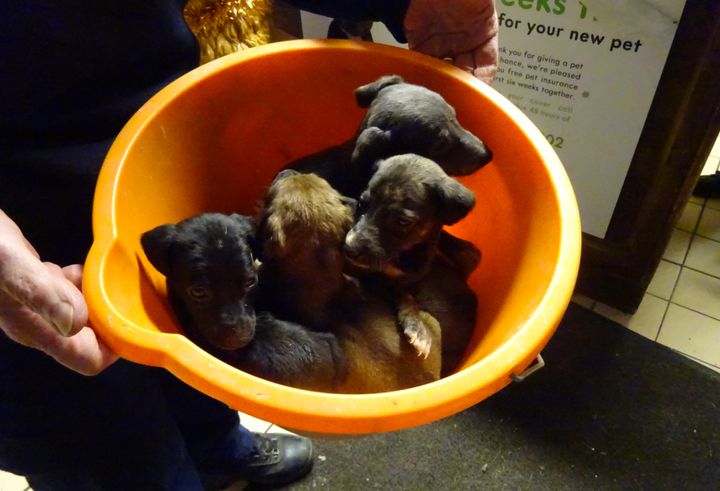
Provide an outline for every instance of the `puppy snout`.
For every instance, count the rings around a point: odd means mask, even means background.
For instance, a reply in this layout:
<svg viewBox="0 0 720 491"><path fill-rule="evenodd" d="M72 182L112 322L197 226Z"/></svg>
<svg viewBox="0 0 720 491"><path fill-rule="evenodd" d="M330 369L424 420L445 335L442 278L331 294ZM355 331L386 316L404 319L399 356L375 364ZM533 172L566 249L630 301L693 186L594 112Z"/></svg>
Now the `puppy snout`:
<svg viewBox="0 0 720 491"><path fill-rule="evenodd" d="M491 151L478 137L471 133L466 131L462 138L461 143L463 147L467 150L469 159L476 168L482 167L493 159L493 155Z"/></svg>
<svg viewBox="0 0 720 491"><path fill-rule="evenodd" d="M239 321L241 317L239 313L233 312L223 312L220 316L220 323L225 326L235 326Z"/></svg>
<svg viewBox="0 0 720 491"><path fill-rule="evenodd" d="M359 232L355 227L347 234L343 249L345 257L353 264L358 267L371 269L373 270L378 269L383 261L384 251L380 248L374 235L370 233L373 228L362 228Z"/></svg>
<svg viewBox="0 0 720 491"><path fill-rule="evenodd" d="M256 319L254 313L244 312L222 312L219 319L220 325L216 332L216 340L214 344L219 348L226 350L236 350L244 347L254 338Z"/></svg>
<svg viewBox="0 0 720 491"><path fill-rule="evenodd" d="M493 159L493 154L491 150L481 142L479 146L476 149L476 160L480 165L484 165L489 162Z"/></svg>
<svg viewBox="0 0 720 491"><path fill-rule="evenodd" d="M362 249L361 242L358 238L358 234L354 227L346 234L345 242L343 247L344 253L349 259L358 259L362 254Z"/></svg>
<svg viewBox="0 0 720 491"><path fill-rule="evenodd" d="M355 248L351 247L346 244L344 247L344 252L347 257L351 259L356 259L360 257L361 256L361 252Z"/></svg>
<svg viewBox="0 0 720 491"><path fill-rule="evenodd" d="M246 327L253 328L255 323L255 317L253 312L243 308L237 308L232 310L228 309L220 313L219 320L221 325L227 327Z"/></svg>

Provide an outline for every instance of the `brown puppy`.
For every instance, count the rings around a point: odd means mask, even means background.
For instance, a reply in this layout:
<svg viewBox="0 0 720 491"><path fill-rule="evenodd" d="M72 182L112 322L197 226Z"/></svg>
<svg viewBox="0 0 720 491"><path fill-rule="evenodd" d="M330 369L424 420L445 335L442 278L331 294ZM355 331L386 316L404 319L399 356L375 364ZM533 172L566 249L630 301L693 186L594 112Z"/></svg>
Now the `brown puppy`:
<svg viewBox="0 0 720 491"><path fill-rule="evenodd" d="M425 278L438 257L438 244L444 235L442 227L455 223L467 215L475 204L474 194L457 181L451 178L432 160L413 154L406 154L391 157L378 163L377 170L360 198L357 221L346 237L344 250L347 257L353 265L363 271L380 274L396 285L399 309L398 318L410 343L423 355L429 351L431 341L428 331L418 316L419 307L412 295L412 288ZM471 244L467 243L471 251L477 251ZM463 271L463 277L470 273Z"/></svg>
<svg viewBox="0 0 720 491"><path fill-rule="evenodd" d="M262 264L262 282L259 302L281 317L294 320L316 330L327 330L331 328L330 324L337 315L335 308L345 295L356 295L356 283L342 273L344 258L342 250L345 235L352 225L355 200L342 197L332 189L326 181L312 174L302 177L294 170L284 170L279 173L266 193L261 215L258 220L258 256Z"/></svg>
<svg viewBox="0 0 720 491"><path fill-rule="evenodd" d="M436 347L427 358L418 357L412 347L405 342L396 324L395 307L379 286L371 288L362 287L343 273L345 262L342 249L346 232L352 226L353 208L325 180L315 175L283 171L270 186L258 227L259 256L261 260L259 302L266 308L296 322L302 322L311 327L331 330L336 335L347 362L348 375L346 381L333 389L338 392L357 393L390 391L414 386L439 379L440 370L440 326L434 318L425 312L419 314L428 327L428 332Z"/></svg>

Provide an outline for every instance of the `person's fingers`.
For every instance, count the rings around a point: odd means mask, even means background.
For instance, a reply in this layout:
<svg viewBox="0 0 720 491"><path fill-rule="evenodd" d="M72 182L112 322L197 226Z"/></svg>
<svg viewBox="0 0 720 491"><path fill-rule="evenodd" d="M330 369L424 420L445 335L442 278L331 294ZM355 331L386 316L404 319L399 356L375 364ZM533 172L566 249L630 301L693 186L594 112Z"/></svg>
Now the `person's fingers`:
<svg viewBox="0 0 720 491"><path fill-rule="evenodd" d="M474 70L477 68L475 64L475 58L472 53L465 52L463 53L457 54L453 60L453 64L458 67L469 73L474 74Z"/></svg>
<svg viewBox="0 0 720 491"><path fill-rule="evenodd" d="M492 81L497 65L497 45L498 25L493 0L411 0L404 21L404 29L411 49L442 59L450 59L457 66L488 82Z"/></svg>
<svg viewBox="0 0 720 491"><path fill-rule="evenodd" d="M64 337L52 326L37 314L7 298L2 298L0 302L0 322L6 334L14 341L24 345L44 352L65 366L84 375L95 375L117 360L117 356L98 338L93 330L88 327L84 327L72 337Z"/></svg>
<svg viewBox="0 0 720 491"><path fill-rule="evenodd" d="M58 362L71 369L85 375L96 375L116 361L118 357L96 334L90 327L83 327L78 333L68 338L55 334L53 341L47 345L44 351Z"/></svg>
<svg viewBox="0 0 720 491"><path fill-rule="evenodd" d="M62 272L66 279L75 285L76 288L81 289L82 285L82 278L83 266L78 264L69 265L62 268Z"/></svg>
<svg viewBox="0 0 720 491"><path fill-rule="evenodd" d="M26 346L41 350L69 368L87 375L97 374L116 360L117 356L98 338L93 330L86 326L88 314L84 299L80 291L82 270L81 265L73 265L62 268L56 264L40 261L37 253L25 238L15 223L0 209L0 327L10 339Z"/></svg>
<svg viewBox="0 0 720 491"><path fill-rule="evenodd" d="M81 293L75 285L65 277L59 266L41 263L17 236L1 235L0 240L0 295L4 295L39 315L57 329L62 335L71 336L84 327L87 322L87 307Z"/></svg>
<svg viewBox="0 0 720 491"><path fill-rule="evenodd" d="M497 72L497 66L495 62L497 58L497 43L484 46L472 53L461 53L456 56L453 61L454 65L470 73L487 83L491 84Z"/></svg>
<svg viewBox="0 0 720 491"><path fill-rule="evenodd" d="M499 52L497 35L478 47L473 53L475 68L473 72L476 77L481 79L489 84L493 81L497 71L497 65Z"/></svg>

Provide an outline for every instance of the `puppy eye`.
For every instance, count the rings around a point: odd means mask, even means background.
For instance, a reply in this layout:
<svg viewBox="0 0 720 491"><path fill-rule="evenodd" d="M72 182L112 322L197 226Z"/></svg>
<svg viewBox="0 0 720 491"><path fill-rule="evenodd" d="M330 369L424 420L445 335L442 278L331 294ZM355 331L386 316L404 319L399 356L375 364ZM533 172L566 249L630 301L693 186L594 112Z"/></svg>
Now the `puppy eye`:
<svg viewBox="0 0 720 491"><path fill-rule="evenodd" d="M189 297L195 301L200 302L205 302L209 301L212 297L212 292L207 288L202 286L198 286L194 285L196 286L191 286L187 289L187 293Z"/></svg>
<svg viewBox="0 0 720 491"><path fill-rule="evenodd" d="M415 219L411 217L404 215L399 215L395 220L397 225L402 228L408 228L414 224L415 223Z"/></svg>

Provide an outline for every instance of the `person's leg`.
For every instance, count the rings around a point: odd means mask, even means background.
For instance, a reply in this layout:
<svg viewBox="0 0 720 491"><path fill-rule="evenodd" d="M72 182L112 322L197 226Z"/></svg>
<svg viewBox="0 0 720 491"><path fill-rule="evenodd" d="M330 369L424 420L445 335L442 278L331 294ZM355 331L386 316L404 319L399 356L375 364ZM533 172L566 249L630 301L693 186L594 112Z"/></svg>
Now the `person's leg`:
<svg viewBox="0 0 720 491"><path fill-rule="evenodd" d="M254 434L242 426L237 412L186 385L168 373L164 373L163 390L185 440L190 454L193 458L206 489L216 489L224 487L238 479L261 484L284 484L298 480L311 471L313 463L312 441L298 436L272 434L262 435Z"/></svg>
<svg viewBox="0 0 720 491"><path fill-rule="evenodd" d="M193 461L186 449L185 442L159 386L159 370L134 364L121 360L96 377L85 377L64 368L42 353L17 345L0 334L0 468L25 476L35 491L46 489L79 491L99 489L106 490L148 489L199 490L203 488Z"/></svg>
<svg viewBox="0 0 720 491"><path fill-rule="evenodd" d="M66 369L42 353L13 343L0 332L0 468L28 477L35 489L74 489L153 489L186 490L203 489L198 468L203 474L270 482L288 482L304 476L312 468L312 448L308 439L280 437L274 442L261 441L239 424L236 412L182 384L164 370L137 365L121 360L96 377L84 377ZM36 176L29 191L24 170L3 169L0 185L0 206L15 220L43 258L61 265L82 261L91 241L89 214L93 185L92 176L65 178L58 176Z"/></svg>
<svg viewBox="0 0 720 491"><path fill-rule="evenodd" d="M693 195L704 198L720 198L720 172L714 173L716 174L700 176L693 191Z"/></svg>

